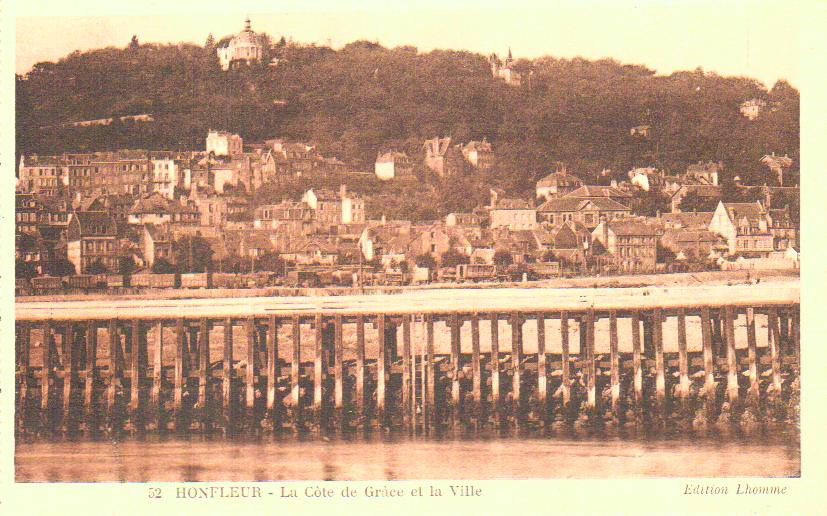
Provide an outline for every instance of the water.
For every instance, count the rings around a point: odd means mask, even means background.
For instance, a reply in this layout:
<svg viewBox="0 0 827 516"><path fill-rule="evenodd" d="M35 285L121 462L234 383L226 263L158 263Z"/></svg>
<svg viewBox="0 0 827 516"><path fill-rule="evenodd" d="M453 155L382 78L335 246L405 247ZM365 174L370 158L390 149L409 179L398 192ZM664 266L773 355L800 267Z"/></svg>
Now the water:
<svg viewBox="0 0 827 516"><path fill-rule="evenodd" d="M489 479L566 478L743 477L800 477L800 448L795 434L774 430L758 435L677 435L670 437L625 436L611 435L545 437L531 433L518 436L497 436L485 434L471 438L415 438L407 436L379 436L329 440L317 438L301 439L290 437L273 440L225 440L165 438L129 439L122 441L18 441L15 455L17 482L79 482L347 480Z"/></svg>

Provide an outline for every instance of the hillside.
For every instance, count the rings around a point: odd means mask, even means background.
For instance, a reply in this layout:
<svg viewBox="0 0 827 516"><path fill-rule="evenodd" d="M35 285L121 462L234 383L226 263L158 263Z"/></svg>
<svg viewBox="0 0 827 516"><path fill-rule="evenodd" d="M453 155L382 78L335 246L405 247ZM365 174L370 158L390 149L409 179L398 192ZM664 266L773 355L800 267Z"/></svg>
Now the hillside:
<svg viewBox="0 0 827 516"><path fill-rule="evenodd" d="M660 76L642 66L620 64L612 60L557 59L550 57L519 61L516 66L531 77L518 88L493 79L485 55L443 50L421 53L411 46L388 49L372 43L354 42L337 51L322 47L275 44L270 52L282 59L277 67L257 66L235 72L221 72L212 46L151 44L72 53L56 63L38 63L26 77L17 77L17 152L42 154L111 148L201 149L209 127L239 132L249 143L276 136L313 141L325 155L334 155L369 170L379 150L398 147L418 156L423 139L448 134L458 142L487 137L498 153L498 167L488 180L515 193L531 191L535 179L548 172L552 161L566 161L576 173L593 178L606 167L621 175L634 166L654 165L677 173L696 160L724 161L728 178L736 175L759 185L768 177L758 159L767 152L788 153L799 167L799 93L783 80L768 90L754 79L723 77L699 70ZM144 123L117 122L107 126L39 129L53 124L150 112L156 121ZM739 103L755 97L766 99L772 107L753 122L739 114ZM651 126L650 137L630 136L630 128L643 124Z"/></svg>

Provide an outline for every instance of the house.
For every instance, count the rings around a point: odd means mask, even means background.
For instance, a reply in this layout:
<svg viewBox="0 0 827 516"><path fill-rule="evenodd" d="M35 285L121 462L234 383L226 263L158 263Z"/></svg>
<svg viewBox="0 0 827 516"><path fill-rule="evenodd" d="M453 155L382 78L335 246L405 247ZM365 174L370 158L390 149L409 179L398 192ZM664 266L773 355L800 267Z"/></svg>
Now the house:
<svg viewBox="0 0 827 516"><path fill-rule="evenodd" d="M365 204L363 199L358 195L348 192L346 185L341 185L338 194L332 191L323 189L315 190L311 188L303 194L302 201L314 210L316 223L319 229L326 231L340 224L357 224L365 222Z"/></svg>
<svg viewBox="0 0 827 516"><path fill-rule="evenodd" d="M75 266L75 270L80 274L87 273L90 267L99 263L109 272L114 272L118 270L117 228L115 221L108 213L100 211L80 211L72 213L67 231L67 258Z"/></svg>
<svg viewBox="0 0 827 516"><path fill-rule="evenodd" d="M491 228L507 228L513 230L531 230L535 228L537 224L537 212L533 205L528 201L522 199L502 198L495 196L492 200L491 207L489 213L490 218L489 223Z"/></svg>
<svg viewBox="0 0 827 516"><path fill-rule="evenodd" d="M365 260L370 261L382 255L389 242L399 236L406 236L410 242L412 231L410 221L387 221L383 219L381 222L375 221L370 221L360 235L358 242L359 247Z"/></svg>
<svg viewBox="0 0 827 516"><path fill-rule="evenodd" d="M380 153L377 158L375 164L375 174L381 180L388 180L398 178L411 177L413 174L413 164L410 158L404 152L390 151L384 153Z"/></svg>
<svg viewBox="0 0 827 516"><path fill-rule="evenodd" d="M245 20L244 29L233 37L224 38L217 43L216 50L220 66L222 70L226 71L239 66L260 62L264 59L265 48L261 37L252 30L249 17Z"/></svg>
<svg viewBox="0 0 827 516"><path fill-rule="evenodd" d="M480 226L482 223L482 219L478 214L471 212L473 213L449 213L445 218L445 222L446 226Z"/></svg>
<svg viewBox="0 0 827 516"><path fill-rule="evenodd" d="M152 191L157 192L169 199L173 199L175 187L178 183L178 161L170 158L151 159L153 182Z"/></svg>
<svg viewBox="0 0 827 516"><path fill-rule="evenodd" d="M660 215L660 220L663 225L664 229L683 229L700 230L708 228L714 214L714 212L678 212L676 213L665 213Z"/></svg>
<svg viewBox="0 0 827 516"><path fill-rule="evenodd" d="M438 263L441 259L442 254L452 248L452 237L442 224L437 223L422 227L418 227L412 230L413 236L408 245L408 249L413 258L423 254L430 254Z"/></svg>
<svg viewBox="0 0 827 516"><path fill-rule="evenodd" d="M687 168L684 176L686 180L695 184L708 185L719 185L719 173L724 170L723 162L702 161L698 161L698 163L690 164Z"/></svg>
<svg viewBox="0 0 827 516"><path fill-rule="evenodd" d="M455 146L451 145L452 140L450 137L442 138L438 137L425 141L423 145L425 152L425 158L424 163L427 168L435 173L440 177L449 177L462 174L464 170L465 159L461 151Z"/></svg>
<svg viewBox="0 0 827 516"><path fill-rule="evenodd" d="M492 146L487 140L483 139L482 141L472 141L463 146L461 150L464 158L471 166L479 170L489 170L494 166L495 158Z"/></svg>
<svg viewBox="0 0 827 516"><path fill-rule="evenodd" d="M634 127L630 128L630 136L636 136L644 138L648 138L650 136L651 126L649 125L639 125Z"/></svg>
<svg viewBox="0 0 827 516"><path fill-rule="evenodd" d="M206 139L206 152L217 157L235 157L243 154L243 140L240 135L231 133L226 131L209 130Z"/></svg>
<svg viewBox="0 0 827 516"><path fill-rule="evenodd" d="M158 225L167 224L172 221L170 206L171 201L159 193L155 192L150 194L144 195L135 200L130 210L128 217L128 224L133 225L155 224Z"/></svg>
<svg viewBox="0 0 827 516"><path fill-rule="evenodd" d="M777 177L779 186L784 186L783 177L784 173L789 170L792 165L792 159L785 154L784 156L777 156L774 152L770 155L764 155L760 161L767 166Z"/></svg>
<svg viewBox="0 0 827 516"><path fill-rule="evenodd" d="M582 224L569 221L556 226L537 228L533 233L538 249L541 253L538 258L542 259L547 252L551 252L556 258L573 264L585 264L586 256L590 249L592 236L590 230Z"/></svg>
<svg viewBox="0 0 827 516"><path fill-rule="evenodd" d="M142 255L146 266L151 268L158 259L162 259L173 262L172 243L172 237L170 229L168 225L146 224L142 226L139 243Z"/></svg>
<svg viewBox="0 0 827 516"><path fill-rule="evenodd" d="M799 249L799 229L793 221L788 206L783 209L768 209L769 230L773 237L773 248L777 251L785 251L790 248Z"/></svg>
<svg viewBox="0 0 827 516"><path fill-rule="evenodd" d="M742 115L752 121L753 120L757 119L760 114L767 105L767 102L762 99L755 98L745 101L740 104L740 111Z"/></svg>
<svg viewBox="0 0 827 516"><path fill-rule="evenodd" d="M561 196L569 193L580 187L584 184L582 180L576 176L568 173L565 166L561 165L556 171L551 173L536 182L536 196L538 199L543 198L548 199L553 196Z"/></svg>
<svg viewBox="0 0 827 516"><path fill-rule="evenodd" d="M52 196L58 195L59 191L68 186L68 177L61 156L42 156L32 155L28 157L21 156L18 169L18 178L17 187L24 192Z"/></svg>
<svg viewBox="0 0 827 516"><path fill-rule="evenodd" d="M315 231L314 210L306 203L286 200L276 204L269 204L258 206L254 211L254 217L253 226L258 229L281 229L291 235L309 235Z"/></svg>
<svg viewBox="0 0 827 516"><path fill-rule="evenodd" d="M684 184L671 194L670 198L671 212L676 213L681 212L681 204L684 198L690 193L694 195L708 200L712 203L720 200L721 196L721 187L718 185L694 184Z"/></svg>
<svg viewBox="0 0 827 516"><path fill-rule="evenodd" d="M565 196L550 199L537 208L537 217L540 222L545 222L553 225L568 222L576 222L582 224L591 230L598 225L601 220L612 220L631 216L631 209L607 197L582 198Z"/></svg>
<svg viewBox="0 0 827 516"><path fill-rule="evenodd" d="M631 200L634 196L633 192L621 189L615 186L583 185L563 195L568 197L589 198L609 198L624 205L628 205Z"/></svg>
<svg viewBox="0 0 827 516"><path fill-rule="evenodd" d="M763 257L774 250L774 235L770 232L768 215L760 202L751 203L719 203L714 213L708 229L726 239L729 254L739 253L752 257Z"/></svg>
<svg viewBox="0 0 827 516"><path fill-rule="evenodd" d="M502 79L507 85L518 86L521 84L522 78L521 74L513 69L514 60L513 59L510 47L505 61L500 60L496 53L492 53L489 57L489 63L491 67L492 75L495 79Z"/></svg>
<svg viewBox="0 0 827 516"><path fill-rule="evenodd" d="M41 220L41 215L43 208L41 201L34 193L17 193L15 196L15 228L17 234L25 233L36 234Z"/></svg>
<svg viewBox="0 0 827 516"><path fill-rule="evenodd" d="M706 229L688 228L670 228L664 230L661 240L662 245L676 254L682 253L684 257L691 259L695 258L702 259L723 254L727 252L728 246L723 237Z"/></svg>
<svg viewBox="0 0 827 516"><path fill-rule="evenodd" d="M506 227L498 229L492 229L492 235L494 239L495 252L505 251L510 254L513 263L525 263L535 257L538 250L537 241L532 230L525 229L517 230L513 230Z"/></svg>
<svg viewBox="0 0 827 516"><path fill-rule="evenodd" d="M289 248L281 253L281 257L285 260L300 265L335 265L338 261L339 256L337 246L332 242L322 238L304 237L306 238L290 239Z"/></svg>
<svg viewBox="0 0 827 516"><path fill-rule="evenodd" d="M657 243L663 231L657 226L641 218L631 218L622 220L602 221L592 232L592 241L598 244L608 253L608 257L619 270L626 272L647 272L655 270L657 261Z"/></svg>

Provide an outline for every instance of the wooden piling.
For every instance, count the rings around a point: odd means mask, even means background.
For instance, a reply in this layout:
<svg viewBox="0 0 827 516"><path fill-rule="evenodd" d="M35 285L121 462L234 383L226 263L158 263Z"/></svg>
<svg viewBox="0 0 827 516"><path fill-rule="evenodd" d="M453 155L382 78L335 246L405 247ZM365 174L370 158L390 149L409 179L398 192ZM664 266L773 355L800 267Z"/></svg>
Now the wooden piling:
<svg viewBox="0 0 827 516"><path fill-rule="evenodd" d="M596 388L596 371L595 348L595 330L594 326L595 322L595 316L594 312L590 310L585 317L585 355L587 376L586 381L587 394L586 407L591 415L596 415L598 408ZM581 358L584 354L582 348L581 350Z"/></svg>
<svg viewBox="0 0 827 516"><path fill-rule="evenodd" d="M545 317L542 312L537 314L536 322L537 324L537 351L538 355L537 370L537 403L539 412L538 416L541 424L543 425L547 424L549 415L547 399L548 395L548 373L545 334Z"/></svg>
<svg viewBox="0 0 827 516"><path fill-rule="evenodd" d="M256 430L259 425L255 415L255 407L256 393L255 389L256 369L256 347L255 338L256 326L254 317L248 317L245 322L246 337L246 343L245 400L245 420L250 430Z"/></svg>
<svg viewBox="0 0 827 516"><path fill-rule="evenodd" d="M96 383L98 379L97 362L97 337L98 329L96 321L90 320L87 325L86 346L86 373L84 389L84 419L86 420L87 430L92 432L96 429L97 423L97 411L95 408L97 402L94 392Z"/></svg>
<svg viewBox="0 0 827 516"><path fill-rule="evenodd" d="M704 388L704 393L707 416L708 418L713 414L717 400L714 375L714 363L712 335L712 322L710 318L710 309L704 306L701 310L701 323L702 335L703 357L705 375Z"/></svg>
<svg viewBox="0 0 827 516"><path fill-rule="evenodd" d="M274 430L280 428L282 419L281 414L281 408L278 398L279 363L278 342L278 337L279 321L275 315L270 315L268 319L267 332L267 369L266 373L267 379L267 389L266 410L268 421Z"/></svg>
<svg viewBox="0 0 827 516"><path fill-rule="evenodd" d="M387 348L386 317L384 313L377 316L378 344L377 370L376 395L376 410L377 422L380 428L384 428L387 422L386 417L385 404L387 373Z"/></svg>
<svg viewBox="0 0 827 516"><path fill-rule="evenodd" d="M344 429L345 425L344 410L344 383L343 350L343 322L341 314L337 314L334 318L334 381L335 379L334 394L335 418L340 431Z"/></svg>
<svg viewBox="0 0 827 516"><path fill-rule="evenodd" d="M514 313L510 319L512 338L511 366L513 371L512 382L512 413L514 417L514 423L518 426L522 423L525 416L524 403L524 393L522 389L523 357L523 335L522 328L524 321L522 314L518 313Z"/></svg>
<svg viewBox="0 0 827 516"><path fill-rule="evenodd" d="M758 376L757 360L757 344L754 308L750 307L746 309L746 326L748 349L748 370L750 386L748 392L748 398L753 407L757 409L760 398L760 392Z"/></svg>
<svg viewBox="0 0 827 516"><path fill-rule="evenodd" d="M656 403L659 415L665 418L667 409L666 402L666 393L665 364L663 346L663 317L660 309L655 309L652 318L652 339L655 357L656 379Z"/></svg>
<svg viewBox="0 0 827 516"><path fill-rule="evenodd" d="M31 324L26 321L17 324L17 356L16 363L17 365L16 376L18 390L15 417L16 415L15 426L17 430L22 432L25 428L27 419L28 407L28 391L30 383L29 379L31 362L30 356L31 342Z"/></svg>
<svg viewBox="0 0 827 516"><path fill-rule="evenodd" d="M738 373L738 364L736 352L734 330L734 322L735 314L732 306L726 306L723 312L724 336L727 353L727 364L728 368L727 381L727 388L728 398L731 403L736 403L739 398Z"/></svg>
<svg viewBox="0 0 827 516"><path fill-rule="evenodd" d="M299 315L293 315L291 327L292 333L292 348L291 371L291 395L293 406L293 425L294 431L298 432L303 426L300 379L301 377L301 351L300 347L301 337L301 321Z"/></svg>
<svg viewBox="0 0 827 516"><path fill-rule="evenodd" d="M73 423L72 402L75 379L76 374L75 367L75 342L74 323L70 321L65 323L63 338L63 393L62 400L63 404L62 423L64 431L70 432Z"/></svg>
<svg viewBox="0 0 827 516"><path fill-rule="evenodd" d="M175 332L176 336L175 361L173 385L173 410L174 422L176 431L183 431L185 424L183 410L184 378L185 373L184 368L186 338L185 327L185 322L183 318L178 318L176 322Z"/></svg>
<svg viewBox="0 0 827 516"><path fill-rule="evenodd" d="M325 404L324 395L324 382L326 378L325 342L324 327L323 329L324 321L321 314L317 314L314 319L314 379L313 384L314 390L312 411L315 422L315 429L319 431L323 430L326 425L326 420L323 408Z"/></svg>
<svg viewBox="0 0 827 516"><path fill-rule="evenodd" d="M204 317L200 318L195 341L196 345L195 352L196 356L198 388L196 403L198 409L199 423L202 429L206 429L210 427L209 414L210 410L208 398L209 394L208 384L209 380L209 321Z"/></svg>
<svg viewBox="0 0 827 516"><path fill-rule="evenodd" d="M222 383L222 404L223 430L225 434L231 433L233 429L235 417L233 412L234 406L232 382L233 384L233 320L230 318L226 318L223 323L223 328L224 338L222 364L223 368Z"/></svg>
<svg viewBox="0 0 827 516"><path fill-rule="evenodd" d="M452 425L456 427L461 423L461 396L460 373L461 369L460 360L460 333L461 323L458 318L457 314L452 314L448 322L450 331L451 353L451 391L452 395L451 404L451 411Z"/></svg>
<svg viewBox="0 0 827 516"><path fill-rule="evenodd" d="M682 307L678 313L678 317L677 321L678 327L678 343L679 365L679 394L683 407L686 408L686 404L689 394L690 389L689 372L689 365L687 347L686 322L686 315L685 311Z"/></svg>
<svg viewBox="0 0 827 516"><path fill-rule="evenodd" d="M642 359L642 345L640 327L640 313L634 312L631 319L633 357L633 379L634 397L635 405L638 416L642 416L643 402L643 382Z"/></svg>
<svg viewBox="0 0 827 516"><path fill-rule="evenodd" d="M562 378L562 399L564 412L568 410L571 399L571 377L569 339L568 316L566 312L561 312L560 316L561 334L561 356Z"/></svg>
<svg viewBox="0 0 827 516"><path fill-rule="evenodd" d="M52 421L52 387L54 383L54 373L52 351L53 347L52 342L52 321L46 321L43 325L42 356L41 395L41 421L44 428L50 429Z"/></svg>
<svg viewBox="0 0 827 516"><path fill-rule="evenodd" d="M778 313L775 307L768 308L768 344L770 349L771 367L772 382L773 388L776 394L781 394L781 353Z"/></svg>
<svg viewBox="0 0 827 516"><path fill-rule="evenodd" d="M425 397L426 404L424 409L426 426L426 431L431 429L435 425L437 400L436 393L436 368L434 362L434 322L431 315L426 315L426 374Z"/></svg>
<svg viewBox="0 0 827 516"><path fill-rule="evenodd" d="M119 414L120 408L117 399L117 395L118 389L122 388L120 360L121 355L120 344L117 321L113 319L109 321L108 329L109 353L109 381L107 389L107 413L108 423L107 428L110 433L116 432L120 426L120 418Z"/></svg>
<svg viewBox="0 0 827 516"><path fill-rule="evenodd" d="M163 321L157 321L154 326L156 336L153 351L153 363L152 386L150 394L150 409L152 413L151 417L157 430L162 430L164 423L164 414L162 397L163 375Z"/></svg>
<svg viewBox="0 0 827 516"><path fill-rule="evenodd" d="M615 419L620 419L621 416L619 404L620 400L620 374L618 333L617 324L617 315L616 311L612 310L609 317L609 332L610 354L611 393L611 406L612 414Z"/></svg>
<svg viewBox="0 0 827 516"><path fill-rule="evenodd" d="M129 410L130 422L134 430L139 431L143 429L143 422L141 392L141 380L145 373L145 369L143 359L145 355L144 342L142 338L140 321L137 319L133 319L131 325L131 344L130 367L130 395Z"/></svg>
<svg viewBox="0 0 827 516"><path fill-rule="evenodd" d="M403 348L402 359L402 405L403 427L408 430L412 427L411 412L411 408L413 403L412 396L411 339L410 315L404 315L402 319Z"/></svg>
<svg viewBox="0 0 827 516"><path fill-rule="evenodd" d="M480 351L480 341L479 318L478 314L474 313L471 317L471 332L472 354L472 387L473 407L472 412L476 425L480 425L482 396L482 369Z"/></svg>
<svg viewBox="0 0 827 516"><path fill-rule="evenodd" d="M365 397L365 324L363 315L358 315L356 321L356 375L355 382L356 398L355 402L356 408L356 413L360 426L364 428L366 424Z"/></svg>
<svg viewBox="0 0 827 516"><path fill-rule="evenodd" d="M499 316L493 313L490 318L491 334L491 381L492 403L495 425L498 426L502 423L502 409L500 379L499 346Z"/></svg>

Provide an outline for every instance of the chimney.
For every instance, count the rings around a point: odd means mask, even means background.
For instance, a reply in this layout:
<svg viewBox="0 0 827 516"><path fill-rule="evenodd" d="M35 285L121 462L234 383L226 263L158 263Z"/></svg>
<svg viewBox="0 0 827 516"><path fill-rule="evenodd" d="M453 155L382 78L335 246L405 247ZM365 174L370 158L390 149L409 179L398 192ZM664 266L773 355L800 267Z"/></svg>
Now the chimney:
<svg viewBox="0 0 827 516"><path fill-rule="evenodd" d="M347 188L345 184L341 184L340 187L340 198L343 199L346 197L347 193Z"/></svg>
<svg viewBox="0 0 827 516"><path fill-rule="evenodd" d="M386 216L383 214L381 217L381 225L384 226L386 225Z"/></svg>

